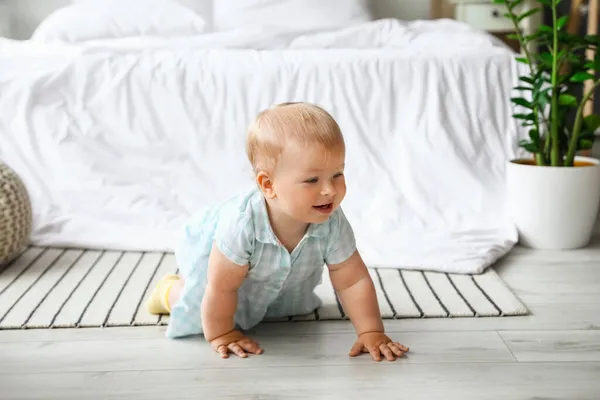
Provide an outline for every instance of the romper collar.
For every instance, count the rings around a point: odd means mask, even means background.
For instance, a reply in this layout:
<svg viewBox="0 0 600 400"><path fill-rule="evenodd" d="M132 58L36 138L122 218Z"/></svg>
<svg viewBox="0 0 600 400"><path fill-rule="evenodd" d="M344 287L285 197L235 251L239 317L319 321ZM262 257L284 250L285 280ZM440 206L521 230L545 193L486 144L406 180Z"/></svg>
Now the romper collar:
<svg viewBox="0 0 600 400"><path fill-rule="evenodd" d="M266 205L266 201L260 190L256 189L254 196L252 196L252 208L254 211L252 216L255 233L255 238L259 241L265 243L270 243L276 245L281 245L273 231L268 216ZM308 228L305 236L321 238L327 236L329 232L329 220L320 224L310 224Z"/></svg>

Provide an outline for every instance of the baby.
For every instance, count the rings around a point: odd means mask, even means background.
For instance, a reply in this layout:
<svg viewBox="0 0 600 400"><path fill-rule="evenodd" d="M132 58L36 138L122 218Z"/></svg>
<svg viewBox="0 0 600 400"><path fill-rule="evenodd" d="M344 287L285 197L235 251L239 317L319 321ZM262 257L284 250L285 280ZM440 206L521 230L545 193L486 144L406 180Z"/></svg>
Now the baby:
<svg viewBox="0 0 600 400"><path fill-rule="evenodd" d="M147 303L148 310L154 314L171 314L166 335L172 338L202 333L214 350L226 359L230 352L240 357L264 352L256 342L242 333L267 317L284 317L311 313L322 305L314 290L320 283L325 263L344 310L355 327L357 338L348 355L353 356L368 352L376 362L384 357L391 362L409 349L385 335L373 282L357 250L353 231L340 206L346 192L344 173L345 145L338 123L325 111L314 105L303 103L284 103L261 112L249 129L246 146L248 157L253 168L257 187L224 203L195 214L185 226L183 237L175 253L181 276L169 275L161 279Z"/></svg>

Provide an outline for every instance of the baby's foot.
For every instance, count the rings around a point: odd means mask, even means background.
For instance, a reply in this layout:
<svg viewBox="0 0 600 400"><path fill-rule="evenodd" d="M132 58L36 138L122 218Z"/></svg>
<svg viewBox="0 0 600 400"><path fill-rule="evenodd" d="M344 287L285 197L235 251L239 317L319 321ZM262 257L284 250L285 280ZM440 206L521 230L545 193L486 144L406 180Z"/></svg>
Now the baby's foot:
<svg viewBox="0 0 600 400"><path fill-rule="evenodd" d="M169 274L160 279L146 303L146 307L149 312L156 315L163 314L170 314L170 308L168 300L169 298L169 293L173 284L179 280L179 276L173 274Z"/></svg>

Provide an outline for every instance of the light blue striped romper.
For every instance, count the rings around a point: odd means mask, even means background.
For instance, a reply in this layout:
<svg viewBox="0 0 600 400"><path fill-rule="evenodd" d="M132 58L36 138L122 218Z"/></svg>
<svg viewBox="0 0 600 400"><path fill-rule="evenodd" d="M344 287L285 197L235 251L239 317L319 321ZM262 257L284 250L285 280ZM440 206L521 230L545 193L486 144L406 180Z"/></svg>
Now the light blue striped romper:
<svg viewBox="0 0 600 400"><path fill-rule="evenodd" d="M182 237L175 250L175 254L180 274L186 281L179 302L172 308L166 335L172 338L202 334L201 304L206 285L208 261L213 242L226 257L239 266L250 265L246 279L238 291L238 302L234 320L240 329L250 329L266 317L283 317L310 313L321 305L321 301L314 292L315 287L320 284L325 264L335 264L345 261L355 252L356 246L353 231L342 210L338 208L325 223L310 225L306 234L291 254L277 239L271 228L263 195L257 188L193 215L185 225Z"/></svg>

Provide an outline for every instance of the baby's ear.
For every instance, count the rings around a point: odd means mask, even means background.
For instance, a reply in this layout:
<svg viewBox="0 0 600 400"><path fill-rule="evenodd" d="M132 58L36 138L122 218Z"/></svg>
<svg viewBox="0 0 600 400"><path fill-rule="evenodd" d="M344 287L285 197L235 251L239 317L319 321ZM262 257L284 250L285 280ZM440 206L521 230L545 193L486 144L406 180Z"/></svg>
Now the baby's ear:
<svg viewBox="0 0 600 400"><path fill-rule="evenodd" d="M272 179L269 173L265 171L261 171L257 173L256 179L257 183L262 192L266 197L270 199L275 199L276 195L273 185Z"/></svg>

